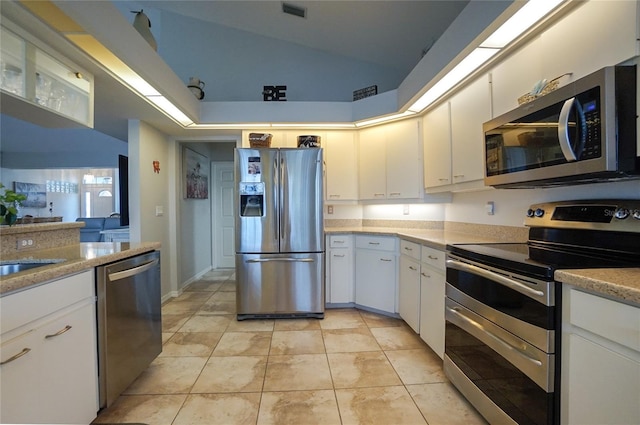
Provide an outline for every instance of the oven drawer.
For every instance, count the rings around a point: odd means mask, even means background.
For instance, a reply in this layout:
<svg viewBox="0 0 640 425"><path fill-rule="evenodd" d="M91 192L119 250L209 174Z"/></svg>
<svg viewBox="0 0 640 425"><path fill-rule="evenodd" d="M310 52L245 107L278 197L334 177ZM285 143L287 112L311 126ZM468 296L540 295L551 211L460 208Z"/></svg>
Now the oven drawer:
<svg viewBox="0 0 640 425"><path fill-rule="evenodd" d="M554 355L546 353L470 310L446 297L445 304L445 320L466 332L493 350L527 376L546 392L554 392ZM446 336L447 345L455 344L455 335Z"/></svg>

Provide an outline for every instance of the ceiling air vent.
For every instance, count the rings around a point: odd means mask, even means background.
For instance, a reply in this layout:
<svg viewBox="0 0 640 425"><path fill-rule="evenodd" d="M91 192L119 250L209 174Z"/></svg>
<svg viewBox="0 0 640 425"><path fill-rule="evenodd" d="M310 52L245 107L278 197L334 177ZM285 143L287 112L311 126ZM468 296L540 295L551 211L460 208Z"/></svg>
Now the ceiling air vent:
<svg viewBox="0 0 640 425"><path fill-rule="evenodd" d="M290 3L283 2L282 5L282 10L284 13L303 18L306 18L306 8L301 7Z"/></svg>

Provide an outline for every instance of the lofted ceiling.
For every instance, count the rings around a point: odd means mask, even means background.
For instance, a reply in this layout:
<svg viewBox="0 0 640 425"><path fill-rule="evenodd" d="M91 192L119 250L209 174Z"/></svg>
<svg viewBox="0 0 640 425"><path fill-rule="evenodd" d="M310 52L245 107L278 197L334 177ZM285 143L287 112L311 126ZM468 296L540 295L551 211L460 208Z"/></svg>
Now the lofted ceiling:
<svg viewBox="0 0 640 425"><path fill-rule="evenodd" d="M113 2L133 10L159 10L222 25L329 53L401 70L406 76L470 0L421 0L403 1L399 0L353 1L336 0L306 1L293 0L281 1L262 0L258 1L232 0L223 1L161 0L138 0L124 1L120 0ZM301 17L283 13L283 4L290 5L305 11L306 17ZM183 40L188 44L194 40Z"/></svg>

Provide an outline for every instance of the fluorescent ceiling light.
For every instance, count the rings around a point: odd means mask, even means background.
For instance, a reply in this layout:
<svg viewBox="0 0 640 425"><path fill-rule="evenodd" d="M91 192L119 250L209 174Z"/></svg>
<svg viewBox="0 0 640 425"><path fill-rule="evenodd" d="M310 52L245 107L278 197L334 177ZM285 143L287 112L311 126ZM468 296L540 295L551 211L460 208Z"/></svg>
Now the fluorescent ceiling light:
<svg viewBox="0 0 640 425"><path fill-rule="evenodd" d="M416 113L420 112L448 91L474 71L499 51L499 49L477 48L458 64L425 93L412 105L407 110Z"/></svg>
<svg viewBox="0 0 640 425"><path fill-rule="evenodd" d="M353 128L355 125L352 123L275 123L271 124L272 127L287 128Z"/></svg>
<svg viewBox="0 0 640 425"><path fill-rule="evenodd" d="M515 39L564 1L565 0L530 0L481 44L480 47L502 48Z"/></svg>
<svg viewBox="0 0 640 425"><path fill-rule="evenodd" d="M146 96L147 99L153 103L163 111L169 115L176 120L185 127L193 124L193 121L183 113L183 112L167 99L163 96Z"/></svg>
<svg viewBox="0 0 640 425"><path fill-rule="evenodd" d="M411 111L407 111L393 115L385 116L368 120L357 122L355 124L356 127L362 127L375 124L379 124L385 122L394 120L407 117L407 116L414 115L415 112Z"/></svg>

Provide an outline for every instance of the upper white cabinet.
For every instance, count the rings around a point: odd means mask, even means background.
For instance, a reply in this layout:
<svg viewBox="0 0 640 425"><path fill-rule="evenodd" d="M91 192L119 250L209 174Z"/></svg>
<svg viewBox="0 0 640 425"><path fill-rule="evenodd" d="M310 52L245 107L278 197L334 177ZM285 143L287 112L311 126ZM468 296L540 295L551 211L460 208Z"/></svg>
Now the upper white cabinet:
<svg viewBox="0 0 640 425"><path fill-rule="evenodd" d="M0 36L2 40L0 56L0 68L1 72L0 87L3 112L21 119L46 127L71 127L81 125L93 128L93 77L57 53L52 51L40 44L36 45L27 39L28 35L20 34L20 29L2 26ZM6 22L2 25L14 26L10 23Z"/></svg>
<svg viewBox="0 0 640 425"><path fill-rule="evenodd" d="M359 133L359 200L417 199L422 197L422 149L420 133L420 122L416 119L410 119L371 128L363 129Z"/></svg>
<svg viewBox="0 0 640 425"><path fill-rule="evenodd" d="M483 75L477 79L451 98L450 102L451 108L451 132L452 154L452 183L457 184L478 181L484 179L484 142L483 123L490 119L490 89L487 75Z"/></svg>
<svg viewBox="0 0 640 425"><path fill-rule="evenodd" d="M358 199L358 158L357 143L354 131L329 131L321 142L324 149L324 157L326 165L326 186L325 190L327 202L342 201L354 201Z"/></svg>
<svg viewBox="0 0 640 425"><path fill-rule="evenodd" d="M490 87L487 75L482 75L448 100L424 115L424 184L427 192L451 191L484 187L484 137L482 127L484 122L490 120Z"/></svg>
<svg viewBox="0 0 640 425"><path fill-rule="evenodd" d="M639 55L637 38L638 22L638 4L634 1L590 1L576 3L565 17L520 48L491 70L492 76L493 116L498 116L518 106L517 98L530 91L536 82L543 78L551 80L566 73L571 73L564 82L580 78L606 66L616 65Z"/></svg>
<svg viewBox="0 0 640 425"><path fill-rule="evenodd" d="M424 158L424 184L425 188L433 188L450 185L452 180L451 177L451 135L450 106L450 102L444 102L427 113L423 118Z"/></svg>

